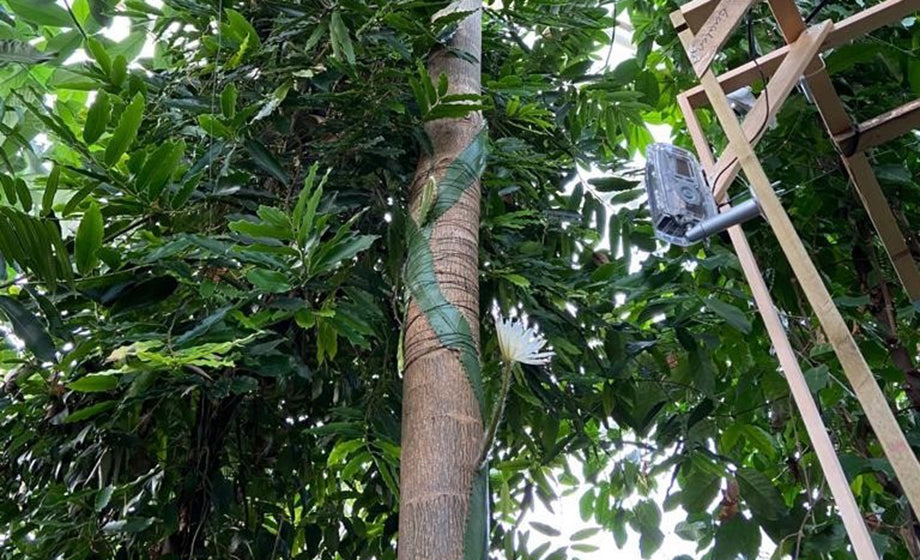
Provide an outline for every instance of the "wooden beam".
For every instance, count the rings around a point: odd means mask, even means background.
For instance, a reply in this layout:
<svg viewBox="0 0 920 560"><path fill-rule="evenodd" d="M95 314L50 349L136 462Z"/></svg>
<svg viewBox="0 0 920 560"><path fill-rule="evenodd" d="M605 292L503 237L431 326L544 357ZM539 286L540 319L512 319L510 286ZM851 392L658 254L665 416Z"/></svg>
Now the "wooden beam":
<svg viewBox="0 0 920 560"><path fill-rule="evenodd" d="M859 134L852 130L835 135L834 139L843 153L850 154L867 150L880 145L920 127L920 99L916 99L866 121L858 125Z"/></svg>
<svg viewBox="0 0 920 560"><path fill-rule="evenodd" d="M783 62L746 116L743 126L746 139L755 145L766 129L766 124L779 110L802 76L803 72L810 64L830 30L830 25L819 25L807 29L792 46ZM740 169L739 158L730 145L720 158L714 175L709 178L717 201L723 198Z"/></svg>
<svg viewBox="0 0 920 560"><path fill-rule="evenodd" d="M838 358L849 381L916 515L920 516L920 464L910 447L885 397L863 357L853 336L831 297L794 226L782 205L733 112L727 97L712 70L705 72L701 81L711 104L731 144L738 155L742 167L759 201L766 218L789 262L801 288L809 302ZM833 25L828 21L821 25Z"/></svg>
<svg viewBox="0 0 920 560"><path fill-rule="evenodd" d="M886 0L878 4L836 23L832 31L821 46L821 52L850 42L866 34L904 18L920 10L920 0ZM789 51L788 44L756 59L757 65L752 61L729 71L719 76L718 80L725 92L730 92L750 84L760 78L760 72L769 77L774 73ZM687 90L689 101L693 107L698 108L707 105L707 97L701 85ZM692 4L714 4L716 0L698 0L685 5L684 9Z"/></svg>
<svg viewBox="0 0 920 560"><path fill-rule="evenodd" d="M832 135L847 131L852 128L852 122L843 103L840 99L825 69L823 61L815 60L812 66L807 70L806 83L811 96L819 110L823 122L828 132Z"/></svg>
<svg viewBox="0 0 920 560"><path fill-rule="evenodd" d="M882 241L887 254L904 288L912 302L920 301L920 273L902 234L869 161L863 153L858 153L844 159L844 165L869 216Z"/></svg>
<svg viewBox="0 0 920 560"><path fill-rule="evenodd" d="M699 31L695 35L686 51L696 74L699 76L708 69L720 49L749 9L757 0L721 0L714 8Z"/></svg>
<svg viewBox="0 0 920 560"><path fill-rule="evenodd" d="M920 271L907 247L906 242L869 162L860 152L851 156L842 158L844 166L880 238L899 279L912 302L920 300ZM832 136L838 137L853 129L851 121L821 61L816 59L807 71L806 82L826 128ZM920 99L896 109L860 125L860 130L865 132L865 142L872 146L891 135L905 132L918 125L912 119L920 119ZM792 0L770 0L770 5L786 40L791 43L798 38L805 23ZM864 133L858 136L859 145L863 143Z"/></svg>
<svg viewBox="0 0 920 560"><path fill-rule="evenodd" d="M715 166L715 160L704 131L695 113L695 111L689 104L685 95L681 94L677 96L677 103L683 113L688 132L696 148L697 155L704 169L708 175Z"/></svg>

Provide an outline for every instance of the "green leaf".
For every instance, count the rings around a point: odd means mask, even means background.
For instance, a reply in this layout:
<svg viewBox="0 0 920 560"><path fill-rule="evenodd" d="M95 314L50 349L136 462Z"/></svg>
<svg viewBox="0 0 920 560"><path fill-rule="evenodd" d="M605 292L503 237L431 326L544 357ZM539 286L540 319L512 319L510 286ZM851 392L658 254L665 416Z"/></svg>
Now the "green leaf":
<svg viewBox="0 0 920 560"><path fill-rule="evenodd" d="M907 77L910 88L915 97L920 95L920 61L914 59L907 62Z"/></svg>
<svg viewBox="0 0 920 560"><path fill-rule="evenodd" d="M31 45L31 44L11 39L0 40L0 63L30 64L34 64L52 59L54 57L40 52Z"/></svg>
<svg viewBox="0 0 920 560"><path fill-rule="evenodd" d="M724 319L732 327L744 333L750 333L752 326L744 312L735 306L715 298L709 298L705 300L705 305L712 311Z"/></svg>
<svg viewBox="0 0 920 560"><path fill-rule="evenodd" d="M209 135L224 138L234 138L234 131L232 130L215 116L210 114L203 114L198 116L198 123Z"/></svg>
<svg viewBox="0 0 920 560"><path fill-rule="evenodd" d="M588 180L588 183L595 187L599 192L610 192L627 191L636 188L639 184L639 182L625 179L618 177L601 177L599 178L593 178Z"/></svg>
<svg viewBox="0 0 920 560"><path fill-rule="evenodd" d="M314 163L311 167L305 180L303 188L298 196L298 200L293 213L293 222L298 234L297 240L299 244L303 245L312 228L314 219L322 196L324 184L328 174L316 185L316 176L318 169L318 164Z"/></svg>
<svg viewBox="0 0 920 560"><path fill-rule="evenodd" d="M7 201L10 206L15 205L17 197L14 179L6 175L0 175L0 186L7 199Z"/></svg>
<svg viewBox="0 0 920 560"><path fill-rule="evenodd" d="M601 529L597 527L580 530L570 536L570 541L578 541L587 539L597 534Z"/></svg>
<svg viewBox="0 0 920 560"><path fill-rule="evenodd" d="M124 83L127 76L127 59L122 55L117 55L112 63L112 68L109 74L111 83L117 88L120 88Z"/></svg>
<svg viewBox="0 0 920 560"><path fill-rule="evenodd" d="M228 24L233 33L234 37L241 42L247 39L249 47L256 48L261 47L261 42L256 30L248 20L239 12L233 9L228 8L226 12Z"/></svg>
<svg viewBox="0 0 920 560"><path fill-rule="evenodd" d="M105 131L111 116L112 107L107 94L103 91L99 91L87 114L87 118L83 132L83 139L89 145L95 143L102 135Z"/></svg>
<svg viewBox="0 0 920 560"><path fill-rule="evenodd" d="M58 27L69 27L73 26L73 21L65 9L57 5L54 0L7 0L8 7L17 15L29 22L37 24Z"/></svg>
<svg viewBox="0 0 920 560"><path fill-rule="evenodd" d="M275 89L267 101L253 118L253 122L261 120L271 115L284 101L286 99L292 85L292 81L287 81Z"/></svg>
<svg viewBox="0 0 920 560"><path fill-rule="evenodd" d="M111 499L115 487L109 484L98 492L94 501L94 509L97 513L103 511L108 505ZM102 405L106 403L98 403Z"/></svg>
<svg viewBox="0 0 920 560"><path fill-rule="evenodd" d="M94 404L77 410L69 414L63 421L64 424L70 424L89 419L96 416L101 413L109 410L117 406L119 401L115 400L110 400Z"/></svg>
<svg viewBox="0 0 920 560"><path fill-rule="evenodd" d="M331 466L343 463L351 453L365 446L366 443L364 439L357 439L353 440L345 440L338 443L333 447L328 456L326 463Z"/></svg>
<svg viewBox="0 0 920 560"><path fill-rule="evenodd" d="M0 309L7 317L12 325L13 333L24 342L27 348L38 358L43 362L56 362L54 342L46 331L44 326L39 319L13 298L0 295Z"/></svg>
<svg viewBox="0 0 920 560"><path fill-rule="evenodd" d="M221 110L224 117L230 119L234 118L236 114L238 91L234 84L230 83L223 90L221 94Z"/></svg>
<svg viewBox="0 0 920 560"><path fill-rule="evenodd" d="M747 519L739 514L729 520L722 522L715 534L715 543L711 555L712 560L737 560L739 555L746 560L753 560L757 558L761 540L760 531L756 523Z"/></svg>
<svg viewBox="0 0 920 560"><path fill-rule="evenodd" d="M130 148L136 138L143 116L145 104L144 98L141 93L137 93L132 100L123 113L106 149L104 160L109 167L114 166L125 152Z"/></svg>
<svg viewBox="0 0 920 560"><path fill-rule="evenodd" d="M59 184L60 178L60 165L55 164L47 180L45 190L42 199L42 215L48 215L52 213L52 208Z"/></svg>
<svg viewBox="0 0 920 560"><path fill-rule="evenodd" d="M769 520L777 520L786 513L786 509L778 490L764 474L751 468L741 468L736 474L741 496L756 516Z"/></svg>
<svg viewBox="0 0 920 560"><path fill-rule="evenodd" d="M256 164L275 178L284 185L290 184L291 179L289 175L280 163L270 151L260 142L253 139L249 139L244 142L245 148L250 156Z"/></svg>
<svg viewBox="0 0 920 560"><path fill-rule="evenodd" d="M75 259L78 271L82 274L86 275L91 273L98 263L97 254L102 245L104 231L103 218L98 204L93 202L84 214L76 233L75 242Z"/></svg>
<svg viewBox="0 0 920 560"><path fill-rule="evenodd" d="M644 531L641 533L639 543L640 553L643 559L649 559L658 551L662 544L664 539L664 535L660 529L656 528L652 530Z"/></svg>
<svg viewBox="0 0 920 560"><path fill-rule="evenodd" d="M154 523L154 518L131 518L115 521L111 521L107 523L102 527L102 531L109 534L118 533L138 533L150 527Z"/></svg>
<svg viewBox="0 0 920 560"><path fill-rule="evenodd" d="M339 10L334 10L331 17L330 28L331 42L334 55L340 60L345 59L350 65L355 66L356 60L354 50L348 31L343 21Z"/></svg>
<svg viewBox="0 0 920 560"><path fill-rule="evenodd" d="M244 220L229 223L230 230L253 238L268 238L286 240L290 239L290 228L281 227L270 224L253 222Z"/></svg>
<svg viewBox="0 0 920 560"><path fill-rule="evenodd" d="M102 373L98 374L89 374L66 385L73 391L85 393L109 391L117 386L120 376L113 374Z"/></svg>
<svg viewBox="0 0 920 560"><path fill-rule="evenodd" d="M246 275L247 279L258 289L263 292L270 293L281 293L291 291L291 286L288 281L286 275L281 272L263 269L252 269Z"/></svg>
<svg viewBox="0 0 920 560"><path fill-rule="evenodd" d="M94 60L95 60L106 76L111 75L112 69L112 61L110 56L103 45L97 40L93 38L89 38L87 42L89 52Z"/></svg>
<svg viewBox="0 0 920 560"><path fill-rule="evenodd" d="M317 255L317 259L311 264L310 270L313 274L330 271L341 262L352 258L371 247L378 237L375 235L362 235L344 239L339 243L327 245L327 250Z"/></svg>
<svg viewBox="0 0 920 560"><path fill-rule="evenodd" d="M149 157L143 169L138 175L136 188L141 192L145 191L149 200L156 200L178 168L186 149L186 145L184 139L177 142L165 142Z"/></svg>
<svg viewBox="0 0 920 560"><path fill-rule="evenodd" d="M638 528L643 531L647 530L656 529L659 527L661 520L661 512L657 504L648 500L643 500L634 507L635 522Z"/></svg>
<svg viewBox="0 0 920 560"><path fill-rule="evenodd" d="M760 452L766 455L769 460L775 459L777 454L772 437L762 428L755 425L745 425L743 428L743 433L748 442Z"/></svg>
<svg viewBox="0 0 920 560"><path fill-rule="evenodd" d="M26 183L21 179L17 178L14 183L21 206L25 212L30 212L33 205L33 201L31 192Z"/></svg>
<svg viewBox="0 0 920 560"><path fill-rule="evenodd" d="M803 373L805 379L809 389L813 394L817 394L821 390L828 386L830 377L828 367L824 364L811 368Z"/></svg>
<svg viewBox="0 0 920 560"><path fill-rule="evenodd" d="M593 517L594 513L595 496L593 491L590 490L585 492L579 500L579 513L582 521L587 522Z"/></svg>
<svg viewBox="0 0 920 560"><path fill-rule="evenodd" d="M540 533L552 537L558 536L562 533L560 531L549 525L534 521L530 522L531 527Z"/></svg>
<svg viewBox="0 0 920 560"><path fill-rule="evenodd" d="M207 333L213 326L221 322L232 307L226 306L219 309L207 317L194 327L173 340L174 346L179 347L186 343L196 339Z"/></svg>
<svg viewBox="0 0 920 560"><path fill-rule="evenodd" d="M338 334L331 322L317 319L317 361L322 364L327 356L331 359L335 358L338 348Z"/></svg>
<svg viewBox="0 0 920 560"><path fill-rule="evenodd" d="M104 301L105 305L111 305L112 312L120 312L133 309L137 309L156 304L169 297L177 289L178 281L171 276L158 276L133 284L123 290L117 292L113 299Z"/></svg>
<svg viewBox="0 0 920 560"><path fill-rule="evenodd" d="M719 492L721 482L721 478L710 473L701 471L694 469L685 482L681 484L681 492L680 501L687 513L699 513L704 511L713 503Z"/></svg>
<svg viewBox="0 0 920 560"><path fill-rule="evenodd" d="M909 169L902 163L891 163L877 166L876 171L877 176L880 181L907 186L911 186L914 178Z"/></svg>

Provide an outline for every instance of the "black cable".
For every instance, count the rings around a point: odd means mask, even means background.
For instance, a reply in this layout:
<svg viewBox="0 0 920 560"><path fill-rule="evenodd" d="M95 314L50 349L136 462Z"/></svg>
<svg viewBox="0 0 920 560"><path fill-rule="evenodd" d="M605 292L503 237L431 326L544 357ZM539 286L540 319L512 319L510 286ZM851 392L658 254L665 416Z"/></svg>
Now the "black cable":
<svg viewBox="0 0 920 560"><path fill-rule="evenodd" d="M821 0L807 15L804 20L806 24L810 23L820 12L829 2L829 0Z"/></svg>
<svg viewBox="0 0 920 560"><path fill-rule="evenodd" d="M746 24L747 30L748 51L749 57L754 59L757 53L754 39L753 26L753 13L751 10L747 15L747 20Z"/></svg>
<svg viewBox="0 0 920 560"><path fill-rule="evenodd" d="M861 131L859 123L853 123L852 128L854 134L851 145L847 151L840 150L843 156L847 158L851 157L857 153L860 141Z"/></svg>
<svg viewBox="0 0 920 560"><path fill-rule="evenodd" d="M754 40L753 29L753 13L749 12L747 18L747 27L748 49L750 61L753 62L764 85L763 93L765 101L766 109L763 121L753 139L757 139L764 131L769 121L770 109L770 104L767 80L757 60L758 54ZM738 156L735 156L730 164L723 169L715 178L712 184L712 188L715 189L721 176L738 161Z"/></svg>

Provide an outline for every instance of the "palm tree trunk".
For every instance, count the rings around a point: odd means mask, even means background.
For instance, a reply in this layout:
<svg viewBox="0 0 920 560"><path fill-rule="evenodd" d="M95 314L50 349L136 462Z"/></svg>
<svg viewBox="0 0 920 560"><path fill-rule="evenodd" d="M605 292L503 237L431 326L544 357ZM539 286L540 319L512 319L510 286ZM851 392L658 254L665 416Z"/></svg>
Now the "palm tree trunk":
<svg viewBox="0 0 920 560"><path fill-rule="evenodd" d="M474 482L477 478L476 461L483 435L480 397L473 379L478 375L479 322L478 241L480 190L477 175L452 204L429 224L418 223L420 247L414 247L411 239L406 281L411 295L405 329L401 472L400 477L399 560L463 560L465 552ZM440 119L426 123L425 130L431 142L432 152L421 156L410 192L410 210L415 220L424 221L424 190L442 179L451 163L470 145L477 142L484 123L478 111L462 119ZM434 81L443 73L448 77L449 93L480 94L481 1L459 0L447 10L472 11L446 45L431 52L427 70ZM468 325L451 334L443 317L449 314ZM466 339L467 350L459 351L451 341ZM473 509L484 506L478 499ZM456 56L458 51L471 56Z"/></svg>

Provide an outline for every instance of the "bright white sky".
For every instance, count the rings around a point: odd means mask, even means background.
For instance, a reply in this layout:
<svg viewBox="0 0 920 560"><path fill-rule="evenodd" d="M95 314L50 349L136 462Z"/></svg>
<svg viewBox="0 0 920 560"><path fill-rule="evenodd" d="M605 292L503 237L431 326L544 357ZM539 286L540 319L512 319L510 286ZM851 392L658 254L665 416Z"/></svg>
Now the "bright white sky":
<svg viewBox="0 0 920 560"><path fill-rule="evenodd" d="M549 539L552 543L550 551L569 543L569 536L580 530L596 526L590 523L584 523L579 514L578 501L589 487L585 485L554 504L554 512L547 511L537 499L535 511L527 515L524 522L525 527L531 520L547 524L559 530L562 535L552 538L547 537L531 529L530 549ZM598 551L591 553L570 552L571 557L576 555L583 560L608 560L614 556L621 560L641 560L637 534L631 531L628 543L622 550L618 549L611 534L602 531L593 537L579 542L593 544L599 547ZM682 539L674 533L674 526L685 518L683 510L679 508L670 512L663 512L661 529L665 534L664 543L652 560L670 560L681 553L695 556L695 544ZM610 57L610 68L634 56L635 49L631 42L631 28L625 16L620 16L623 23L617 30L617 39ZM111 27L103 32L110 39L118 41L128 36L129 24L128 18L116 17ZM650 130L656 142L668 142L672 131L666 126L649 126ZM659 506L663 503L670 474L666 474L658 484L658 488L651 497ZM147 43L140 57L151 57L153 53L152 41ZM584 177L594 177L602 175L597 169L583 170ZM605 48L598 58L598 70L602 69L607 54ZM163 0L146 0L151 4L161 8ZM84 60L86 55L79 52L71 61ZM637 167L644 166L644 160L640 155L635 162ZM633 267L637 270L642 254L633 260ZM581 470L578 465L573 465L573 472L578 476ZM58 0L59 4L63 5L63 0Z"/></svg>

